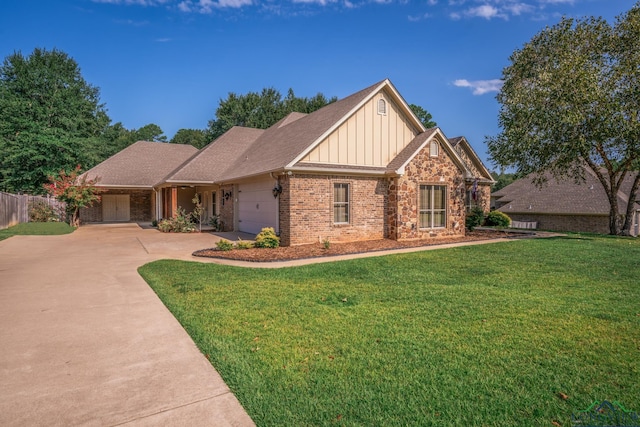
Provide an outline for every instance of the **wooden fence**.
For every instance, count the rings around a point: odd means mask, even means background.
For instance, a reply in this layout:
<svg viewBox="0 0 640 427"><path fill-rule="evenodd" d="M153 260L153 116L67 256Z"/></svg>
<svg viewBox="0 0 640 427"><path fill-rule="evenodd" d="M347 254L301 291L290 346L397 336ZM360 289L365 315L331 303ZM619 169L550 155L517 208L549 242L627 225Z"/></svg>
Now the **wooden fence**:
<svg viewBox="0 0 640 427"><path fill-rule="evenodd" d="M38 196L20 195L0 192L0 229L4 229L16 225L20 223L29 222L29 210L31 205L35 203L42 203L52 207L59 212L64 212L64 203L59 202L55 198Z"/></svg>

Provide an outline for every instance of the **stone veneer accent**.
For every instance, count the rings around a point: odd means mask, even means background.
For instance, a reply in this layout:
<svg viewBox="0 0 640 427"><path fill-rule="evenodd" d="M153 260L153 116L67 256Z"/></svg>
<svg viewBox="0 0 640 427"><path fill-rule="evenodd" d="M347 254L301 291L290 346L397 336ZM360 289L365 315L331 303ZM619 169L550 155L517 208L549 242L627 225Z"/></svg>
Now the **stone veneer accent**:
<svg viewBox="0 0 640 427"><path fill-rule="evenodd" d="M438 157L430 157L428 148L424 147L406 166L404 175L393 180L389 189L389 205L387 209L387 221L389 232L388 237L393 239L402 240L433 238L455 235L465 235L465 183L460 169L451 160L444 150L440 150ZM419 188L420 184L446 185L448 199L446 227L431 229L427 228L421 229L418 224L418 206Z"/></svg>
<svg viewBox="0 0 640 427"><path fill-rule="evenodd" d="M281 244L285 246L316 242L327 239L335 242L380 239L386 236L384 216L388 187L386 178L330 175L295 175L289 176L280 176L279 182L283 190L279 197L279 215ZM346 183L350 185L349 224L333 224L333 191L335 183Z"/></svg>
<svg viewBox="0 0 640 427"><path fill-rule="evenodd" d="M154 195L152 190L126 190L110 189L100 194L130 194L130 222L150 222L153 220L154 204ZM80 221L86 223L99 222L103 222L102 209L102 202L97 202L92 207L80 209Z"/></svg>

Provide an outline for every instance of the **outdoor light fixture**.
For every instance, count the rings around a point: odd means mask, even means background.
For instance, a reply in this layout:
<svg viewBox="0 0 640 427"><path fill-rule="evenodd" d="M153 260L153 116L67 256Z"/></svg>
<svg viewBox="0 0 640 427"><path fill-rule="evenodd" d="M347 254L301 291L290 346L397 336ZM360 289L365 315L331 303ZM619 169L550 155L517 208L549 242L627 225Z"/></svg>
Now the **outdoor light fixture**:
<svg viewBox="0 0 640 427"><path fill-rule="evenodd" d="M282 186L278 183L272 190L272 195L273 193L274 198L277 198L280 193L281 195L282 190Z"/></svg>

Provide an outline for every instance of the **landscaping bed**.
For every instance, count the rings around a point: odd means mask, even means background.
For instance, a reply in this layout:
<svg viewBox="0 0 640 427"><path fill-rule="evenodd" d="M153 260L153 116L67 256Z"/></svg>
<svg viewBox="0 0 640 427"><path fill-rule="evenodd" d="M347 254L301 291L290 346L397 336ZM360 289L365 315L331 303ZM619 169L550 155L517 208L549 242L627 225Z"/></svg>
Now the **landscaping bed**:
<svg viewBox="0 0 640 427"><path fill-rule="evenodd" d="M326 248L324 243L318 243L286 247L268 248L235 249L227 251L223 251L216 248L203 249L193 253L194 256L260 262L283 261L352 254L407 248L411 248L494 239L521 237L529 234L511 231L491 230L474 230L461 237L451 237L405 241L399 241L388 239L340 243L331 241Z"/></svg>

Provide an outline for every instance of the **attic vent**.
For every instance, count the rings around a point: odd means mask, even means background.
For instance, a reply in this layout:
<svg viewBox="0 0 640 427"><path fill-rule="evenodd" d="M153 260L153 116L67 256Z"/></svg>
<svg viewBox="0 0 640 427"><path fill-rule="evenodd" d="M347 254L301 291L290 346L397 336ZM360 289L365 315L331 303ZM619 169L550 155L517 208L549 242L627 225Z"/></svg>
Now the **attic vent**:
<svg viewBox="0 0 640 427"><path fill-rule="evenodd" d="M429 149L431 158L432 157L437 157L439 154L439 145L437 141L433 140L430 143L430 147Z"/></svg>
<svg viewBox="0 0 640 427"><path fill-rule="evenodd" d="M379 99L378 102L378 114L382 115L386 115L386 101L383 99Z"/></svg>

